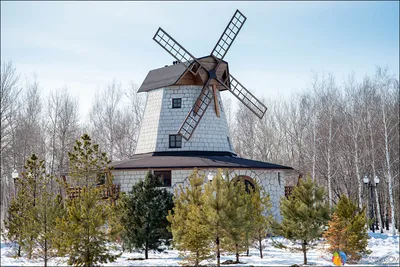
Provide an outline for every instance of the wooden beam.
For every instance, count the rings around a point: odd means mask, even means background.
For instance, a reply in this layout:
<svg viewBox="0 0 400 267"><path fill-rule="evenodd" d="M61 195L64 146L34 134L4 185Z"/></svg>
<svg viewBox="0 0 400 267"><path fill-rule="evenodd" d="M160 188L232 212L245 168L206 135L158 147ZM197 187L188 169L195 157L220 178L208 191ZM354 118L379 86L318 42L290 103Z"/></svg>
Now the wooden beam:
<svg viewBox="0 0 400 267"><path fill-rule="evenodd" d="M214 100L214 106L216 114L218 118L220 117L219 102L218 103L217 87L216 85L212 85Z"/></svg>

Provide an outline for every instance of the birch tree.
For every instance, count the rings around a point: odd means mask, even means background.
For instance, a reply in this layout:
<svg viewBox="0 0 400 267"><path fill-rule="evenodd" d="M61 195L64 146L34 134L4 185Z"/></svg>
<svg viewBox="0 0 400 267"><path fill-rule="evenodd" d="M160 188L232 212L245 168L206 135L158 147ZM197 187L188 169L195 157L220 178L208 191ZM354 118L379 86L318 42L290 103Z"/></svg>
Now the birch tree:
<svg viewBox="0 0 400 267"><path fill-rule="evenodd" d="M0 92L0 165L1 193L1 212L0 221L1 229L5 229L3 222L7 215L8 208L10 203L10 199L13 189L13 185L10 179L11 173L15 167L15 162L12 156L13 137L13 133L15 126L15 112L17 99L21 91L21 88L19 82L19 76L13 63L11 61L7 62L2 62L1 66L0 85L1 83Z"/></svg>

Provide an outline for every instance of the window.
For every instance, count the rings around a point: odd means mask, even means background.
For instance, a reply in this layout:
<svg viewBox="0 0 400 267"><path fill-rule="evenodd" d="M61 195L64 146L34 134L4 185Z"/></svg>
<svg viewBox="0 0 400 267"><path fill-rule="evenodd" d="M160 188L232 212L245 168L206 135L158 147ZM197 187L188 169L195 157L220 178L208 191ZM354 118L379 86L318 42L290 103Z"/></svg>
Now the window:
<svg viewBox="0 0 400 267"><path fill-rule="evenodd" d="M241 176L238 176L232 180L235 184L238 182L242 182L244 183L246 192L250 193L250 190L254 192L255 190L254 181L251 177L247 176L239 175Z"/></svg>
<svg viewBox="0 0 400 267"><path fill-rule="evenodd" d="M166 170L162 171L154 171L154 177L160 179L160 180L166 188L167 187L171 187L171 181L172 183L171 174L171 170Z"/></svg>
<svg viewBox="0 0 400 267"><path fill-rule="evenodd" d="M172 101L172 108L181 108L182 99L180 98L173 98Z"/></svg>
<svg viewBox="0 0 400 267"><path fill-rule="evenodd" d="M181 148L182 146L182 137L179 135L169 135L169 148Z"/></svg>

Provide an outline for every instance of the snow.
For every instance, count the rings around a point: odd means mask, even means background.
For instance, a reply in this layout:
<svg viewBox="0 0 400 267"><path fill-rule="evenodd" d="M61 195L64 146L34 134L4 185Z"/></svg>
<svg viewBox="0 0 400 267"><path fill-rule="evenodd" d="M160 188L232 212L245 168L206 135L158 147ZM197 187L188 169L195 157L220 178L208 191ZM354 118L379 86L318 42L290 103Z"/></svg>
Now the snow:
<svg viewBox="0 0 400 267"><path fill-rule="evenodd" d="M274 237L264 240L266 247L263 251L264 259L259 258L259 251L255 248L250 249L250 254L248 257L241 254L240 259L241 264L221 265L224 266L289 266L295 264L302 265L303 261L303 256L302 252L292 252L272 246L272 239L280 242L286 245L291 245L291 242L281 237ZM399 235L393 236L386 230L383 234L369 232L370 240L369 238L368 249L372 250L371 254L362 258L358 265L379 266L399 266ZM139 258L144 258L144 254L136 252L130 253L124 252L115 262L104 264L104 266L178 266L181 259L177 250L168 249L163 252L149 252L149 260L136 260ZM1 266L43 266L43 260L38 258L29 260L25 257L18 258L14 257L16 249L12 243L6 241L1 238ZM307 252L308 265L313 266L334 266L331 260L331 254L326 251L327 246L324 241L319 241L316 247ZM61 257L59 258L54 258L49 261L49 266L59 266L66 265L67 257ZM234 254L223 254L221 257L221 263L227 260L235 260ZM216 265L216 259L210 261L201 263L207 265ZM114 253L120 253L117 249ZM349 266L357 266L351 265L345 264Z"/></svg>

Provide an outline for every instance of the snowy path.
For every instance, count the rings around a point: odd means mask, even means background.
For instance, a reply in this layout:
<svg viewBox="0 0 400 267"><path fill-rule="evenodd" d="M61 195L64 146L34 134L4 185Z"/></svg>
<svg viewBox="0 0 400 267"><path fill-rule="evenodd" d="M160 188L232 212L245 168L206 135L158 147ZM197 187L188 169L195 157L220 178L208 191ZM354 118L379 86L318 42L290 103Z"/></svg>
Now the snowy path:
<svg viewBox="0 0 400 267"><path fill-rule="evenodd" d="M371 233L368 248L373 252L368 256L363 258L358 265L379 266L399 266L399 236L390 236L389 234ZM300 252L294 253L273 247L270 239L267 239L267 247L263 250L264 259L260 259L257 249L251 249L249 257L243 256L239 259L243 264L229 265L225 266L289 266L295 264L301 265L303 261L303 254ZM179 266L180 257L177 250L167 250L161 253L149 253L149 260L128 260L135 258L142 258L145 256L140 253L124 253L118 258L116 262L105 264L105 266ZM42 259L37 259L29 260L23 257L19 258L14 258L15 253L11 243L1 241L1 266L43 266ZM334 266L331 260L331 255L324 250L324 245L322 242L314 249L307 252L308 264L312 266ZM49 261L49 266L59 266L66 265L66 258L56 258ZM235 259L233 255L222 255L221 262ZM276 239L286 244L290 244L287 240L278 237ZM210 261L208 265L215 265L216 261Z"/></svg>

